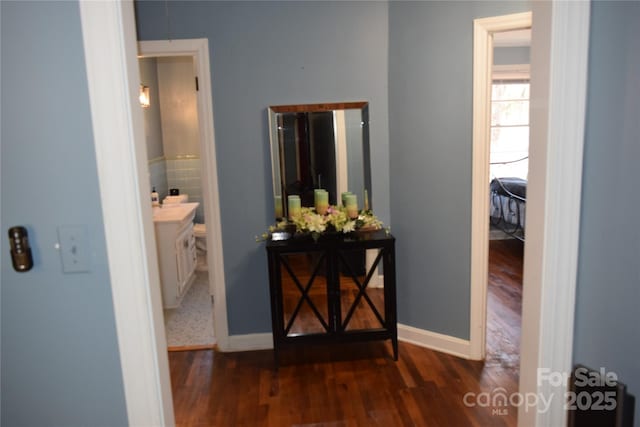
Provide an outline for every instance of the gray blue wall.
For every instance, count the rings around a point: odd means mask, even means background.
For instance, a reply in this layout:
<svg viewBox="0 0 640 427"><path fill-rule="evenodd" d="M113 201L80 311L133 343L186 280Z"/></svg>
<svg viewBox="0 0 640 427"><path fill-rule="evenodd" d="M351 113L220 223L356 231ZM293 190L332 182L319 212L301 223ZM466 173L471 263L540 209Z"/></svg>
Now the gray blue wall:
<svg viewBox="0 0 640 427"><path fill-rule="evenodd" d="M255 243L254 236L262 233L273 220L273 207L267 112L268 106L273 105L351 101L368 101L370 106L373 188L376 211L384 221L389 222L388 103L387 91L388 39L388 4L378 2L169 2L171 38L208 38L210 49L215 131L218 166L229 328L230 335L270 331L266 254L263 245ZM167 39L167 21L164 2L136 2L139 40Z"/></svg>
<svg viewBox="0 0 640 427"><path fill-rule="evenodd" d="M1 293L1 425L6 426L124 426L127 421L100 204L78 2L4 2L0 3L1 13L2 112L1 135L1 229L2 276ZM90 243L91 272L87 273L63 274L59 254L53 247L57 240L57 226L64 224L83 224L87 226ZM25 225L30 234L35 266L30 272L16 273L11 267L6 229L15 225Z"/></svg>
<svg viewBox="0 0 640 427"><path fill-rule="evenodd" d="M640 334L637 329L640 322L640 233L638 223L640 208L640 169L637 164L640 159L640 57L638 48L640 37L640 2L593 2L591 18L587 107L583 178L581 223L573 361L598 369L603 367L618 374L620 380L627 384L631 393L640 399ZM635 427L640 426L640 415L636 404Z"/></svg>
<svg viewBox="0 0 640 427"><path fill-rule="evenodd" d="M530 8L524 2L391 2L389 24L389 116L390 144L390 193L393 233L397 239L398 314L400 323L464 339L469 339L471 207L472 111L472 41L473 19L525 11Z"/></svg>
<svg viewBox="0 0 640 427"><path fill-rule="evenodd" d="M493 54L493 61L494 65L528 64L530 63L530 47L495 47Z"/></svg>

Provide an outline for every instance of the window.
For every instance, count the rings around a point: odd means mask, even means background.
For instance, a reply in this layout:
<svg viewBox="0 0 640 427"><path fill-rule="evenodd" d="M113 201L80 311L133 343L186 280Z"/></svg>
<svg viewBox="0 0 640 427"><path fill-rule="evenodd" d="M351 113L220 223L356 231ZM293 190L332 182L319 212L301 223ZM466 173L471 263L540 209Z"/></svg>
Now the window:
<svg viewBox="0 0 640 427"><path fill-rule="evenodd" d="M529 81L495 81L492 85L491 112L490 180L496 177L516 177L527 179L528 169L529 134Z"/></svg>

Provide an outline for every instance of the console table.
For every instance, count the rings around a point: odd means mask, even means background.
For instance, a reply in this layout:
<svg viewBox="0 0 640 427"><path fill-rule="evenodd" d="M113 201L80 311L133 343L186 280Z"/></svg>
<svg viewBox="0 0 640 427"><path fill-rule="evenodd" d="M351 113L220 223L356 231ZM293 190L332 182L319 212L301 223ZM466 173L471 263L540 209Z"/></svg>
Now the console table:
<svg viewBox="0 0 640 427"><path fill-rule="evenodd" d="M268 241L266 247L268 258L272 325L275 363L277 367L279 360L279 350L286 346L335 342L348 342L391 339L394 361L398 357L395 264L395 238L383 230L373 232L330 235L323 235L316 241L309 236L294 237L283 241Z"/></svg>

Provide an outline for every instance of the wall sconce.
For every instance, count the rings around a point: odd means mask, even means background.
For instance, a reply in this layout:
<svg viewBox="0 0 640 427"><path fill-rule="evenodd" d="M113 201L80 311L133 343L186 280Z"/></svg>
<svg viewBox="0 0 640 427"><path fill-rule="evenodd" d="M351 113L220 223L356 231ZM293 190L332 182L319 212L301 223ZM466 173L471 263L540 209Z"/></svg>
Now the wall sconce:
<svg viewBox="0 0 640 427"><path fill-rule="evenodd" d="M150 105L150 101L149 88L148 86L140 85L140 89L139 98L140 103L143 108L148 108Z"/></svg>

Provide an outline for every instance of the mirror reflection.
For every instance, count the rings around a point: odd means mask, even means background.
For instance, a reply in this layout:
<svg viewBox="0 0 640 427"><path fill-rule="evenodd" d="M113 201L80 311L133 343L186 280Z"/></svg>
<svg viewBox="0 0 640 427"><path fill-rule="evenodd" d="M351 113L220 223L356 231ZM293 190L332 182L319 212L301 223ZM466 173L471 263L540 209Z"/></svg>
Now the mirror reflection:
<svg viewBox="0 0 640 427"><path fill-rule="evenodd" d="M324 333L329 332L330 328L329 312L327 294L326 261L322 252L308 252L282 255L281 262L282 295L283 318L286 336L294 336L315 333Z"/></svg>
<svg viewBox="0 0 640 427"><path fill-rule="evenodd" d="M347 331L368 330L384 327L385 318L383 277L376 265L367 271L365 256L375 259L381 254L379 248L366 251L360 250L341 250L338 255L339 261L338 277L340 299L338 306L331 307L329 303L327 273L326 253L322 251L282 254L280 260L280 273L282 288L283 325L287 336L296 336L310 334L324 334L334 329ZM331 325L332 312L336 312L337 325Z"/></svg>
<svg viewBox="0 0 640 427"><path fill-rule="evenodd" d="M300 195L302 206L314 206L314 189L324 189L328 191L330 204L338 204L341 193L349 191L357 195L361 205L365 197L365 189L369 197L370 207L371 180L369 144L368 103L365 102L271 106L269 110L269 119L275 211L275 216L279 218L287 215L287 195Z"/></svg>

